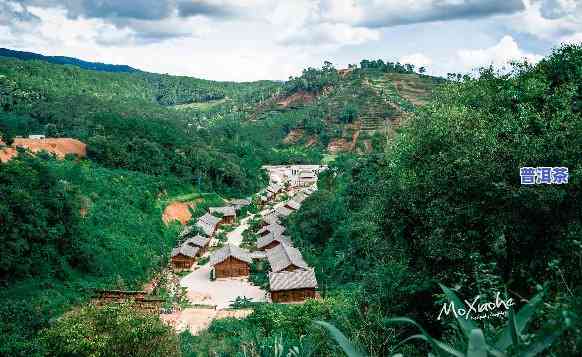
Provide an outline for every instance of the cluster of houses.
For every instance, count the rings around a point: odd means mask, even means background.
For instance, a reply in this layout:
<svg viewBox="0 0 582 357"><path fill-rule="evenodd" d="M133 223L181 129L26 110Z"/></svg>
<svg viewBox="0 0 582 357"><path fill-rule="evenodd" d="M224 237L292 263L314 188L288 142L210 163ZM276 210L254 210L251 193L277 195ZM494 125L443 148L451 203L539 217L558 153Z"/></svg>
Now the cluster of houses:
<svg viewBox="0 0 582 357"><path fill-rule="evenodd" d="M172 267L176 270L183 270L190 269L197 259L205 254L208 250L212 239L215 235L220 225L225 224L233 224L236 220L236 212L242 208L251 204L251 201L247 199L237 199L229 202L229 205L222 207L210 207L207 213L200 217L193 226L186 225L180 234L179 240L180 244L172 250L171 257Z"/></svg>
<svg viewBox="0 0 582 357"><path fill-rule="evenodd" d="M288 185L292 187L307 187L316 183L319 174L323 171L327 169L327 165L267 165L262 167L269 173L271 183L283 186Z"/></svg>
<svg viewBox="0 0 582 357"><path fill-rule="evenodd" d="M271 269L269 273L269 288L272 302L295 302L316 297L317 283L314 271L304 260L300 251L294 247L289 237L284 234L286 229L281 223L281 219L289 215L300 208L303 201L316 190L315 185L299 190L289 199L276 205L270 210L264 211L261 217L261 227L257 232L256 251L250 252L234 245L228 244L213 253L210 258L210 264L213 268L212 273L216 278L244 277L250 275L250 266L254 260L266 259L269 263Z"/></svg>
<svg viewBox="0 0 582 357"><path fill-rule="evenodd" d="M263 166L269 172L270 184L257 195L256 203L261 207L271 203L272 208L261 211L261 227L257 232L256 250L251 252L229 243L212 253L209 260L211 268L211 278L217 279L249 276L251 264L256 260L265 259L269 262L270 268L268 275L271 298L272 302L295 302L316 297L317 283L314 271L304 260L300 251L294 247L289 237L284 234L286 229L280 221L299 209L305 199L316 191L316 184L319 173L328 167L319 165L289 165L285 166ZM236 212L241 208L252 203L248 200L231 200L227 206L209 208L208 212L198 219L195 225L198 229L186 225L180 236L181 244L172 250L172 264L175 269L190 269L198 257L206 253L213 237L221 224L233 224L236 220ZM277 202L283 193L289 197L281 202Z"/></svg>

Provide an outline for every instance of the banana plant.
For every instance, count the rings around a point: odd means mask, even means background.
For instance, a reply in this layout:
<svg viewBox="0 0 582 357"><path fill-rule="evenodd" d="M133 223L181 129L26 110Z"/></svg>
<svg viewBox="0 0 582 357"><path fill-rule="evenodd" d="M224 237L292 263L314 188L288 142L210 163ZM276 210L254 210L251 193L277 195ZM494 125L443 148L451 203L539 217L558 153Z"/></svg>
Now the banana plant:
<svg viewBox="0 0 582 357"><path fill-rule="evenodd" d="M508 355L508 351L517 351L517 355L521 357L532 357L539 354L551 346L556 339L569 327L569 321L561 328L543 333L537 342L524 346L523 339L523 332L528 323L532 318L537 308L542 301L542 293L535 295L517 314L511 309L509 310L508 323L500 333L489 341L485 337L483 332L472 320L456 315L457 322L466 340L466 351L460 351L447 344L432 337L414 320L407 318L397 318L387 319L388 323L399 323L412 325L419 329L420 333L409 337L402 341L399 346L412 340L421 340L427 342L431 347L433 352L440 356L471 357L504 357ZM457 306L465 306L456 294L450 289L443 285L439 284L448 299Z"/></svg>

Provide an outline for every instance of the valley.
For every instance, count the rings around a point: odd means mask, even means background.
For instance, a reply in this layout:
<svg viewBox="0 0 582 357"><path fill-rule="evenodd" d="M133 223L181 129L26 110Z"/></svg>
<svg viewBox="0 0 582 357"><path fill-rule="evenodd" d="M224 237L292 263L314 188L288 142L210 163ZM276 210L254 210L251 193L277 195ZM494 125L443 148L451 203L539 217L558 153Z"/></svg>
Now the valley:
<svg viewBox="0 0 582 357"><path fill-rule="evenodd" d="M483 344L499 355L576 355L580 351L582 199L580 178L582 47L565 44L535 64L514 64L509 74L486 67L473 76L451 74L447 79L431 76L409 64L366 59L343 70L328 62L283 81L227 82L145 72L134 68L0 50L0 300L0 356L78 355L244 356L322 356L361 355L378 356L444 354L466 355L474 335L483 336ZM438 317L443 303L479 297L494 302L496 295L515 300L515 318L478 321ZM571 174L568 184L527 186L520 184L520 166L566 166ZM405 339L420 332L424 341L442 341L448 352L435 344Z"/></svg>

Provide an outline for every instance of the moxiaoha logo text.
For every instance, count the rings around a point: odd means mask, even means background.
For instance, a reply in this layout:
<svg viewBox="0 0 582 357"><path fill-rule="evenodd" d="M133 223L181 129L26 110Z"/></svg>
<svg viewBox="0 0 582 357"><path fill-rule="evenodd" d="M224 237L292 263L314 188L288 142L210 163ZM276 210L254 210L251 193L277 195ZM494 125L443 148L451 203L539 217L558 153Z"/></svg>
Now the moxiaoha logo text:
<svg viewBox="0 0 582 357"><path fill-rule="evenodd" d="M462 317L466 319L478 320L496 317L505 317L510 307L514 305L514 302L512 298L505 300L500 298L500 293L497 291L495 302L490 302L480 303L480 295L475 297L472 302L465 300L464 301L467 306L455 306L454 302L445 303L442 308L438 316L438 320L440 320L443 313L447 316L452 313L456 317Z"/></svg>

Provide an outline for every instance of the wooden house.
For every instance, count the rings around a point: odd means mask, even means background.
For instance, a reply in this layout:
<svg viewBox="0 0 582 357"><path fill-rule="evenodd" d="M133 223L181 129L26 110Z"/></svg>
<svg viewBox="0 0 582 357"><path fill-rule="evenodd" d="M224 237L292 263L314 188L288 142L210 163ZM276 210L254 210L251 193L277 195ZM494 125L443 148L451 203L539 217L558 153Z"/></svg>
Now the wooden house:
<svg viewBox="0 0 582 357"><path fill-rule="evenodd" d="M260 237L262 237L270 233L272 233L276 235L281 235L286 229L285 227L277 223L273 223L265 226L260 229L257 233Z"/></svg>
<svg viewBox="0 0 582 357"><path fill-rule="evenodd" d="M248 252L235 245L229 244L216 251L210 258L210 264L213 268L214 276L217 278L222 278L246 276L250 275L250 265L252 262L252 258Z"/></svg>
<svg viewBox="0 0 582 357"><path fill-rule="evenodd" d="M237 211L243 208L244 207L251 205L251 200L249 199L233 199L229 201L229 204Z"/></svg>
<svg viewBox="0 0 582 357"><path fill-rule="evenodd" d="M292 246L292 244L288 237L281 234L270 233L260 238L256 241L257 250L265 250L273 248L282 243Z"/></svg>
<svg viewBox="0 0 582 357"><path fill-rule="evenodd" d="M185 243L180 246L175 248L172 251L171 258L172 268L179 270L186 269L190 269L194 263L199 253L200 248L189 245Z"/></svg>
<svg viewBox="0 0 582 357"><path fill-rule="evenodd" d="M313 171L309 170L302 170L298 175L297 181L297 185L303 187L310 186L316 182L317 182L317 176Z"/></svg>
<svg viewBox="0 0 582 357"><path fill-rule="evenodd" d="M293 271L271 272L269 276L270 293L272 302L276 303L297 302L303 301L309 298L316 298L317 281L313 269L299 269Z"/></svg>
<svg viewBox="0 0 582 357"><path fill-rule="evenodd" d="M193 247L197 247L199 249L198 252L198 256L202 256L208 249L209 245L211 239L209 237L205 237L201 235L197 235L195 236L187 239L184 243Z"/></svg>
<svg viewBox="0 0 582 357"><path fill-rule="evenodd" d="M221 219L214 216L209 213L207 213L201 217L197 220L196 225L197 226L203 231L206 236L211 237L213 236L216 231L221 220Z"/></svg>
<svg viewBox="0 0 582 357"><path fill-rule="evenodd" d="M236 220L236 214L235 210L233 206L226 206L222 207L210 207L209 209L209 213L214 216L221 216L219 224L234 224Z"/></svg>
<svg viewBox="0 0 582 357"><path fill-rule="evenodd" d="M262 226L265 226L275 224L281 224L279 216L276 211L271 211L262 217Z"/></svg>
<svg viewBox="0 0 582 357"><path fill-rule="evenodd" d="M283 218L287 217L294 212L293 210L287 207L283 206L280 206L275 209L275 212L279 217Z"/></svg>
<svg viewBox="0 0 582 357"><path fill-rule="evenodd" d="M288 271L293 271L299 269L309 269L308 264L304 260L300 251L293 247L284 243L280 243L280 244L270 249L266 249L266 255L273 272Z"/></svg>
<svg viewBox="0 0 582 357"><path fill-rule="evenodd" d="M282 188L280 185L276 184L271 184L266 188L267 196L267 197L269 200L276 199L278 195L282 192Z"/></svg>
<svg viewBox="0 0 582 357"><path fill-rule="evenodd" d="M300 206L301 208L301 203L300 203L293 199L289 200L284 204L285 209L286 208L294 211L299 210Z"/></svg>

